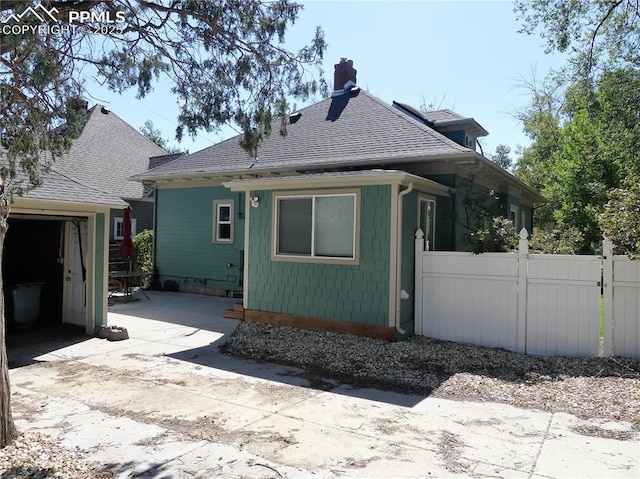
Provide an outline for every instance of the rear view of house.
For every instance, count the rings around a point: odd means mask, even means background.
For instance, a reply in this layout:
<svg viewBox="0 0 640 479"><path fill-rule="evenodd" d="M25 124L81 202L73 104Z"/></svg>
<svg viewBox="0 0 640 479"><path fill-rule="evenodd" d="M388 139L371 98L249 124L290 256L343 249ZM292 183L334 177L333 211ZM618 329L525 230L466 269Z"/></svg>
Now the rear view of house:
<svg viewBox="0 0 640 479"><path fill-rule="evenodd" d="M543 201L538 193L475 151L477 137L488 134L476 121L446 110L421 113L407 105L395 102L391 105L359 88L352 61L343 59L336 65L334 93L330 97L289 115L286 136L273 135L260 146L257 157L250 157L239 145L238 136L133 177L138 181L153 182L156 189L156 268L161 284L187 291L207 291L225 295L243 294L244 318L296 325L312 324L316 327L389 338L413 334L413 293L414 232L419 226L426 232L426 247L437 250L462 250L468 247L463 240L469 229L458 220L464 213L463 197L471 191L493 191L497 198L491 215L512 217L517 228L531 227L534 202Z"/></svg>

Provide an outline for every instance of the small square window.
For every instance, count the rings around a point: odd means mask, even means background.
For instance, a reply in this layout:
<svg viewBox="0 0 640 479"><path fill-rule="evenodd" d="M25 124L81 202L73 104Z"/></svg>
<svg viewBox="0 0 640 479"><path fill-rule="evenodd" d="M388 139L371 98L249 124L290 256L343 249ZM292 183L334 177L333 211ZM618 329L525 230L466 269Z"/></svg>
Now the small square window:
<svg viewBox="0 0 640 479"><path fill-rule="evenodd" d="M234 213L233 200L215 200L213 204L214 213L212 243L233 243L233 225Z"/></svg>
<svg viewBox="0 0 640 479"><path fill-rule="evenodd" d="M113 240L120 241L124 239L123 226L123 217L114 217L113 234ZM131 218L131 236L132 238L136 235L137 231L137 218Z"/></svg>

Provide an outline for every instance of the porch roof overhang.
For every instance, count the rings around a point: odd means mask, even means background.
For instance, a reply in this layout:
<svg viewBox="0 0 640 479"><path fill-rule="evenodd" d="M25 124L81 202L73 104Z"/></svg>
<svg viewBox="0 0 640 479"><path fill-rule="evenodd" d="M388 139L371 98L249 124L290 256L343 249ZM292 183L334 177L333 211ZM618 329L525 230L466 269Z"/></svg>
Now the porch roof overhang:
<svg viewBox="0 0 640 479"><path fill-rule="evenodd" d="M398 170L391 170L376 169L372 170L339 172L318 173L299 175L230 180L222 184L232 191L237 192L257 190L265 190L322 187L337 187L379 185L395 185L408 186L413 183L413 189L426 193L442 196L449 196L454 193L455 189L425 178Z"/></svg>

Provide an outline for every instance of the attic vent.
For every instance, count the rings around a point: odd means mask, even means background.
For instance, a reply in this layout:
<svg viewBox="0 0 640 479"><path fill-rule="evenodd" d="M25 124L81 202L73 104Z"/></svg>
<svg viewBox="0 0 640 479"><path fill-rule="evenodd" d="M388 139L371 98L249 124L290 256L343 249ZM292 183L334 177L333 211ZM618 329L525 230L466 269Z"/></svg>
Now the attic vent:
<svg viewBox="0 0 640 479"><path fill-rule="evenodd" d="M101 114L102 113L106 115L108 115L110 113L110 109L108 107L104 106L102 106L101 110Z"/></svg>
<svg viewBox="0 0 640 479"><path fill-rule="evenodd" d="M295 112L289 115L289 120L291 124L295 124L300 118L301 116L301 112Z"/></svg>

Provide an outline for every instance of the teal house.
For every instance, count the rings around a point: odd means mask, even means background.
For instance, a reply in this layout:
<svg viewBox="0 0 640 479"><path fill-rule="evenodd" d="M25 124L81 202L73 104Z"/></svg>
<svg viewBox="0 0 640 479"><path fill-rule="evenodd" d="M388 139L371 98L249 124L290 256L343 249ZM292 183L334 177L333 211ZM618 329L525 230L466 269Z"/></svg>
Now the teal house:
<svg viewBox="0 0 640 479"><path fill-rule="evenodd" d="M510 217L517 227L531 229L534 203L542 201L541 195L475 151L476 139L488 133L474 120L444 109L424 114L402 103L388 104L358 87L352 62L343 58L335 69L335 89L331 97L289 115L286 136L273 135L262 144L255 159L246 154L236 137L132 177L155 189L155 263L158 282L166 288L242 297L243 307L232 313L245 319L395 339L413 334L414 233L419 226L425 233L425 247L432 250L466 250L463 237L469 230L460 219L463 214L463 196L471 191L493 191L497 198L492 215Z"/></svg>

